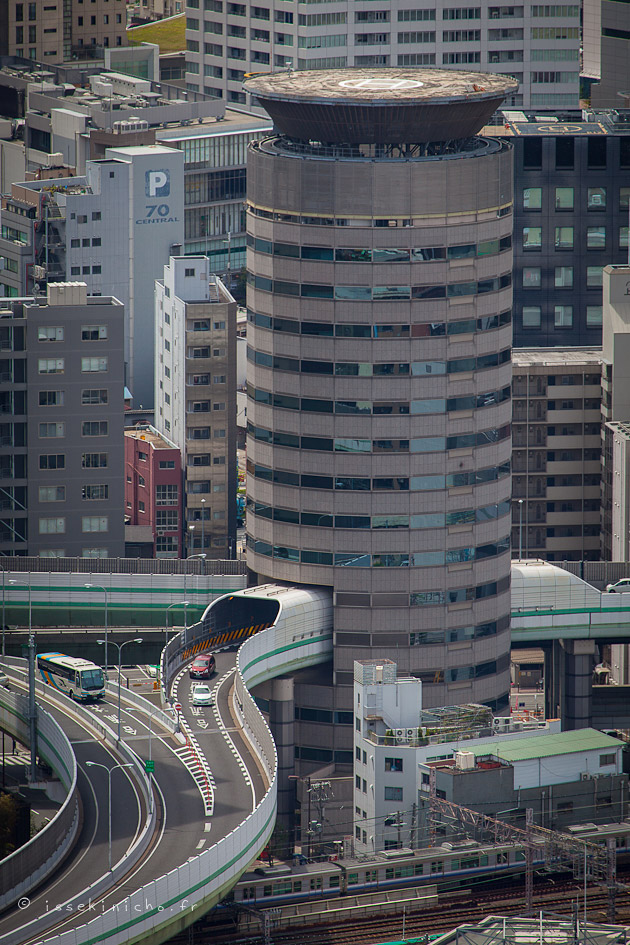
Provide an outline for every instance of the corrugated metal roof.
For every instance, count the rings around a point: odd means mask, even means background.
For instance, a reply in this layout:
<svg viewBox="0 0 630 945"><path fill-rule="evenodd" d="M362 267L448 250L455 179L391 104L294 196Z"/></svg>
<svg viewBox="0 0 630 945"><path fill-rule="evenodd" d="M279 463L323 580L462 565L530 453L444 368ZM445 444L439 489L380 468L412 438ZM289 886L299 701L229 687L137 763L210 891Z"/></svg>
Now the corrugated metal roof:
<svg viewBox="0 0 630 945"><path fill-rule="evenodd" d="M500 737L496 742L487 744L471 749L477 757L492 754L507 762L512 762L564 754L577 753L592 750L617 749L625 743L617 739L590 728L568 732L510 739Z"/></svg>

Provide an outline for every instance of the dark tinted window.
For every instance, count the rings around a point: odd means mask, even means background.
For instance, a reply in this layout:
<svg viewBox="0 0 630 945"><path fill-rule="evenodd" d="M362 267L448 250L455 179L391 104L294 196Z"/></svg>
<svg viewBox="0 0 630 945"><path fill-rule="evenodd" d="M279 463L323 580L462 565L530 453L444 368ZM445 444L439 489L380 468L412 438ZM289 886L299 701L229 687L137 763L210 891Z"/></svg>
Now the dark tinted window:
<svg viewBox="0 0 630 945"><path fill-rule="evenodd" d="M606 147L607 143L605 135L588 137L587 144L588 168L601 168L606 167Z"/></svg>
<svg viewBox="0 0 630 945"><path fill-rule="evenodd" d="M526 138L523 144L523 162L525 168L542 168L542 140L539 138Z"/></svg>
<svg viewBox="0 0 630 945"><path fill-rule="evenodd" d="M574 138L571 136L564 136L562 137L556 137L556 168L573 168L574 164Z"/></svg>

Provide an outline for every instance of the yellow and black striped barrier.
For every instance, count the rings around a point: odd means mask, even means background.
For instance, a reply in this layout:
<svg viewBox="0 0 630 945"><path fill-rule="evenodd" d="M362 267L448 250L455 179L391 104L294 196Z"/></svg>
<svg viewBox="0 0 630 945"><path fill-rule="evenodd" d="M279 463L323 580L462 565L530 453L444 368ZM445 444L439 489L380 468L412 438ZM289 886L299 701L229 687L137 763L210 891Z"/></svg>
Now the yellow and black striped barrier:
<svg viewBox="0 0 630 945"><path fill-rule="evenodd" d="M221 632L214 636L208 637L184 650L182 657L185 661L209 649L217 648L248 637L269 627L270 623L262 623L257 625L253 625L249 627L243 627Z"/></svg>

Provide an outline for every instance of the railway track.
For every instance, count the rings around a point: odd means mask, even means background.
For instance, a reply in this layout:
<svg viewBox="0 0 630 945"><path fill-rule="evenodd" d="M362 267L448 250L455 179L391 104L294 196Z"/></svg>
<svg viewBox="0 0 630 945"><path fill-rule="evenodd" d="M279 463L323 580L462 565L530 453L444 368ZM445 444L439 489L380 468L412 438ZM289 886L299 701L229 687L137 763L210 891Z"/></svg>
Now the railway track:
<svg viewBox="0 0 630 945"><path fill-rule="evenodd" d="M402 938L403 928L407 939L416 936L446 932L462 924L478 921L490 914L515 915L524 911L524 890L522 885L481 892L476 890L470 895L451 894L447 897L442 897L439 906L405 912L404 919L402 912L385 916L367 916L362 919L359 912L350 920L324 926L292 926L288 928L271 928L271 942L275 945L373 945ZM584 888L574 881L559 882L547 879L535 889L534 911L556 912L564 915L572 914L575 902L582 918ZM199 929L199 940L206 940L206 932L212 931L213 945L261 945L264 940L262 932L241 934L232 925L229 930L219 928L209 916L204 929ZM607 922L608 892L597 886L587 887L587 917L591 922ZM617 895L617 923L630 925L630 889L620 889Z"/></svg>

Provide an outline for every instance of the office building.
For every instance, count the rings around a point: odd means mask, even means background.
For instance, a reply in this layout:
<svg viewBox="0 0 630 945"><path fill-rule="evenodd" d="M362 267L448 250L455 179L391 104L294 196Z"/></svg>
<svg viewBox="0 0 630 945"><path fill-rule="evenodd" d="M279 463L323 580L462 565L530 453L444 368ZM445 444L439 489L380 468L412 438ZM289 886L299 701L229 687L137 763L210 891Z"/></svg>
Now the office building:
<svg viewBox="0 0 630 945"><path fill-rule="evenodd" d="M125 541L127 557L173 558L183 558L183 513L181 452L174 443L162 435L151 425L138 423L135 427L124 431L125 459Z"/></svg>
<svg viewBox="0 0 630 945"><path fill-rule="evenodd" d="M102 47L127 46L125 0L92 0L88 7L80 0L32 0L25 2L6 0L0 7L0 55L20 57L46 63L54 63L75 59L88 59L102 54Z"/></svg>
<svg viewBox="0 0 630 945"><path fill-rule="evenodd" d="M600 555L601 417L601 393L602 349L568 348L514 348L513 353L513 446L512 461L513 487L512 552L514 556L543 558L548 561L597 560Z"/></svg>
<svg viewBox="0 0 630 945"><path fill-rule="evenodd" d="M329 708L350 709L354 658L395 657L402 669L421 680L427 706L477 700L501 709L509 692L510 457L512 156L509 143L476 135L514 83L501 77L439 70L370 70L336 70L254 77L246 85L269 112L279 132L251 146L248 157L248 470L247 562L257 581L328 586L334 601L334 666ZM327 749L351 749L349 728L338 726Z"/></svg>
<svg viewBox="0 0 630 945"><path fill-rule="evenodd" d="M234 278L246 264L245 210L247 149L251 143L272 130L268 119L225 109L220 118L200 124L160 129L156 132L157 140L165 146L182 150L184 157L184 251L188 254L209 256L212 272L221 274L224 282L231 290Z"/></svg>
<svg viewBox="0 0 630 945"><path fill-rule="evenodd" d="M186 5L187 89L222 97L229 103L250 104L250 99L241 82L247 73L268 73L278 69L312 70L351 67L446 67L481 70L515 77L521 86L508 92L508 105L541 110L579 107L580 4L558 6L538 5L497 6L487 2L474 7L438 6L431 0L398 0L382 5L360 0L349 9L341 0L326 3L326 10L311 10L306 4L298 11L214 0L200 6L198 0L188 0Z"/></svg>
<svg viewBox="0 0 630 945"><path fill-rule="evenodd" d="M91 296L111 294L125 305L125 385L130 389L136 406L153 406L153 346L146 341L154 336L153 309L154 279L159 278L173 246L181 246L183 239L183 154L173 149L155 145L107 149L105 159L87 163L85 176L23 182L12 186L11 197L3 200L0 237L0 255L5 259L1 288L7 296L24 295L31 279L40 286L70 278L83 278Z"/></svg>
<svg viewBox="0 0 630 945"><path fill-rule="evenodd" d="M601 344L602 322L602 271L605 265L625 263L628 257L628 216L630 193L630 112L589 112L553 116L554 120L540 121L539 116L508 113L506 127L493 129L510 140L514 148L516 186L514 216L514 347L595 346Z"/></svg>
<svg viewBox="0 0 630 945"><path fill-rule="evenodd" d="M630 413L630 266L606 266L603 275L604 287L602 398L602 484L601 535L603 560L628 561L628 533L630 526L630 511L627 500L628 477L627 457L628 424Z"/></svg>
<svg viewBox="0 0 630 945"><path fill-rule="evenodd" d="M583 64L582 75L593 80L589 90L592 107L617 109L621 106L627 108L630 103L630 31L627 12L623 5L613 0L583 0Z"/></svg>
<svg viewBox="0 0 630 945"><path fill-rule="evenodd" d="M164 278L155 283L155 426L180 449L184 474L185 504L184 510L184 536L187 553L205 553L210 557L231 557L236 551L236 303L220 279L211 272L209 260L204 256L171 257L164 269Z"/></svg>
<svg viewBox="0 0 630 945"><path fill-rule="evenodd" d="M246 264L244 201L246 193L246 154L249 143L272 129L268 118L228 109L223 100L188 91L186 103L181 101L181 88L101 71L89 77L89 87L67 87L74 77L65 67L47 71L23 63L0 69L0 110L16 119L24 118L23 138L16 138L14 123L0 124L0 183L3 193L10 194L12 182L25 180L25 170L50 174L50 165L65 163L77 175L85 174L87 161L104 160L108 148L158 144L184 152L184 253L209 255L213 271L230 284ZM18 104L28 99L32 104L30 111ZM122 70L122 62L112 64ZM32 292L32 284L23 291Z"/></svg>
<svg viewBox="0 0 630 945"><path fill-rule="evenodd" d="M46 299L2 300L0 314L0 345L3 355L0 377L0 412L3 418L0 452L0 484L3 496L0 517L0 552L6 555L102 557L124 556L123 487L123 354L124 306L112 297L88 297L84 283L60 283L49 286Z"/></svg>

